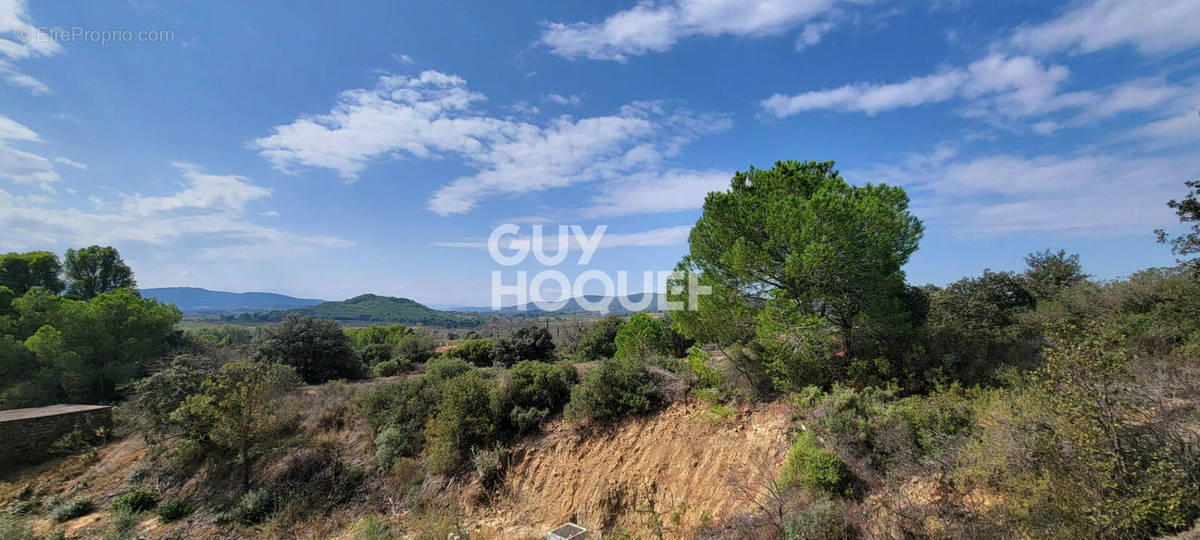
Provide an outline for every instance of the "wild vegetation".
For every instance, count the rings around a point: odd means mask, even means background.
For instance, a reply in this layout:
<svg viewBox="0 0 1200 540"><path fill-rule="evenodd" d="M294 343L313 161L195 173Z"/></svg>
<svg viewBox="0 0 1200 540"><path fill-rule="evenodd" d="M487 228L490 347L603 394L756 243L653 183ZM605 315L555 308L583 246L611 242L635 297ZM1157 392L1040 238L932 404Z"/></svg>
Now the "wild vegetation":
<svg viewBox="0 0 1200 540"><path fill-rule="evenodd" d="M472 534L462 505L490 506L505 500L510 468L548 431L568 425L575 443L607 437L676 403L692 403L714 431L740 412L767 404L786 408L790 427L777 461L746 455L742 465L768 472L730 477L745 498L740 512L687 518L687 503L643 493L636 508L621 508L623 491L603 501L609 511L644 516L644 528L618 531L613 520L589 525L610 534L693 537L846 538L850 537L1149 538L1188 530L1200 516L1200 282L1193 259L1200 232L1194 192L1170 205L1192 229L1182 237L1159 236L1182 259L1177 267L1148 269L1115 281L1090 278L1078 257L1058 249L1033 252L1020 272L984 270L942 287L909 285L902 270L924 232L903 191L886 185L851 187L829 163L785 162L736 174L729 191L709 194L679 269L697 272L700 284L713 288L694 311L582 319L522 319L508 331L449 336L447 330L397 324L352 328L294 313L262 329L215 326L175 330L179 311L135 294L132 274L110 247L69 252L66 272L53 253L0 255L0 402L6 407L73 401L119 403L118 445L140 445L141 458L124 482L105 491L45 484L1 490L0 536L22 538L92 519L91 536L135 537L156 512L159 524L151 535L300 536L425 537ZM117 459L86 447L60 466ZM715 481L729 471L703 470Z"/></svg>

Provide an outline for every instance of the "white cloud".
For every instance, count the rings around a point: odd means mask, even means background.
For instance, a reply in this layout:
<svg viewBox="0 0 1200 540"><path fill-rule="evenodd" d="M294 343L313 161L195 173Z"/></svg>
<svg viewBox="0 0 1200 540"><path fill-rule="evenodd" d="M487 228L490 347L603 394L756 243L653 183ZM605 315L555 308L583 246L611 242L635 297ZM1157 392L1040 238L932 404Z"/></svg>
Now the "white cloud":
<svg viewBox="0 0 1200 540"><path fill-rule="evenodd" d="M1018 29L1012 39L1013 45L1038 52L1050 52L1089 53L1117 46L1130 46L1145 54L1175 53L1200 45L1200 2L1192 0L1092 0L1077 3L1058 17L1046 23L1024 26Z"/></svg>
<svg viewBox="0 0 1200 540"><path fill-rule="evenodd" d="M404 54L392 54L393 58L398 62L405 65L411 65L415 63L415 61L410 55Z"/></svg>
<svg viewBox="0 0 1200 540"><path fill-rule="evenodd" d="M626 61L628 57L669 50L679 40L696 36L764 36L777 35L834 9L836 0L785 0L777 1L757 0L750 2L735 0L643 0L634 7L614 14L599 23L578 22L573 24L547 23L540 40L552 53L570 59L582 59Z"/></svg>
<svg viewBox="0 0 1200 540"><path fill-rule="evenodd" d="M47 57L61 52L62 46L37 28L30 17L27 3L23 0L0 0L0 56L8 59L0 58L0 77L10 84L25 88L35 95L49 93L49 88L39 80L20 71L13 62L34 57Z"/></svg>
<svg viewBox="0 0 1200 540"><path fill-rule="evenodd" d="M541 125L489 116L472 108L485 97L465 88L463 78L428 70L418 77L382 76L375 88L344 91L330 114L305 116L292 123L276 127L271 135L253 141L252 146L279 169L291 173L298 167L330 168L352 181L374 160L406 157L424 158L459 157L477 172L454 180L436 190L427 207L440 216L466 212L486 197L532 192L656 169L664 160L678 153L684 144L700 135L729 127L729 121L724 117L696 114L683 109L669 109L661 103L637 102L621 107L616 114L578 119L564 115Z"/></svg>
<svg viewBox="0 0 1200 540"><path fill-rule="evenodd" d="M674 246L686 244L692 225L680 225L630 233L604 233L600 240L599 247L604 248L627 247L651 247ZM488 250L487 241L443 241L432 244L439 247ZM507 236L501 239L499 247L503 249L512 249L530 245L531 239L529 235ZM549 227L544 231L543 244L548 253L554 253L559 243L556 230ZM568 233L567 250L580 250L581 246L572 234ZM594 232L585 229L585 233L590 235Z"/></svg>
<svg viewBox="0 0 1200 540"><path fill-rule="evenodd" d="M1036 123L1034 127L1039 133L1048 134L1063 128L1088 125L1129 112L1158 110L1168 106L1191 106L1186 104L1176 102L1189 96L1190 92L1186 87L1173 85L1160 78L1145 78L1126 81L1103 90L1072 93L1074 103L1081 109L1075 116L1061 121L1050 120Z"/></svg>
<svg viewBox="0 0 1200 540"><path fill-rule="evenodd" d="M780 118L807 111L826 109L871 114L895 109L948 101L955 98L970 100L971 106L963 112L972 117L996 112L1007 117L1019 117L1061 108L1070 104L1069 99L1057 94L1057 88L1069 75L1068 68L1058 65L1045 67L1036 59L1026 56L1011 57L1000 54L993 54L972 63L965 68L945 69L933 74L909 79L900 83L882 84L857 83L826 90L805 92L790 96L778 93L763 101L762 106L770 113Z"/></svg>
<svg viewBox="0 0 1200 540"><path fill-rule="evenodd" d="M801 51L820 42L824 35L830 31L834 26L833 22L826 21L822 22L806 24L800 36L796 39L795 47L797 51Z"/></svg>
<svg viewBox="0 0 1200 540"><path fill-rule="evenodd" d="M545 96L542 100L555 104L564 106L568 105L573 106L577 106L582 103L582 99L580 96L576 95L563 96L559 94L552 93Z"/></svg>
<svg viewBox="0 0 1200 540"><path fill-rule="evenodd" d="M0 114L0 140L38 141L40 141L39 136L31 129Z"/></svg>
<svg viewBox="0 0 1200 540"><path fill-rule="evenodd" d="M1200 141L1200 115L1195 111L1189 110L1186 112L1151 122L1129 132L1128 136L1137 139L1146 139L1152 147L1158 148L1194 144Z"/></svg>
<svg viewBox="0 0 1200 540"><path fill-rule="evenodd" d="M57 163L73 167L80 170L86 170L88 165L80 163L65 157L58 157L53 160Z"/></svg>
<svg viewBox="0 0 1200 540"><path fill-rule="evenodd" d="M40 137L31 129L0 114L0 177L22 183L44 183L56 181L59 177L51 162L42 156L7 146L7 141L17 141L40 142Z"/></svg>
<svg viewBox="0 0 1200 540"><path fill-rule="evenodd" d="M186 238L217 244L203 248L195 254L201 258L269 258L303 254L319 248L351 246L350 241L328 236L306 236L255 224L245 219L244 206L248 201L265 197L269 192L236 175L222 176L207 174L190 165L180 165L185 181L184 189L171 195L150 197L138 195L129 196L116 206L94 197L95 210L87 211L76 208L48 208L53 201L46 198L22 197L0 190L0 227L10 233L0 236L0 249L26 249L34 247L135 242L167 246Z"/></svg>
<svg viewBox="0 0 1200 540"><path fill-rule="evenodd" d="M881 182L903 185L913 198L914 212L932 228L950 230L962 236L983 237L1017 234L1100 235L1149 235L1153 229L1172 222L1172 215L1164 202L1177 194L1184 180L1192 178L1200 160L1186 154L1150 157L1098 153L1029 156L1002 154L965 158L959 156L954 145L943 145L927 155L910 155L899 163L861 171L847 171L845 177L856 183Z"/></svg>
<svg viewBox="0 0 1200 540"><path fill-rule="evenodd" d="M609 181L602 186L600 193L591 199L591 206L582 210L580 215L587 219L637 214L647 214L693 210L701 207L707 194L714 191L725 191L729 189L732 172L720 170L708 170L700 171L675 169L659 173L641 173Z"/></svg>
<svg viewBox="0 0 1200 540"><path fill-rule="evenodd" d="M135 194L127 198L122 204L123 212L143 216L183 209L194 209L216 211L227 213L241 213L248 202L269 197L271 190L253 185L247 177L235 175L220 175L206 174L194 165L186 163L175 163L176 167L187 181L186 186L183 190L168 196L149 197Z"/></svg>

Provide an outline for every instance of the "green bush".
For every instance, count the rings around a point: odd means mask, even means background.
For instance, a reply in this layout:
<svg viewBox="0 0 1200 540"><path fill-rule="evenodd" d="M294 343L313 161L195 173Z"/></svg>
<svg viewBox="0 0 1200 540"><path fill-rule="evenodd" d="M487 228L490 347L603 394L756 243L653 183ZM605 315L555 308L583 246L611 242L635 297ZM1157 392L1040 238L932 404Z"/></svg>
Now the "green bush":
<svg viewBox="0 0 1200 540"><path fill-rule="evenodd" d="M593 361L613 357L616 353L616 346L615 341L617 333L623 321L622 316L613 314L605 317L592 324L580 340L576 349L584 360Z"/></svg>
<svg viewBox="0 0 1200 540"><path fill-rule="evenodd" d="M809 430L800 434L788 453L780 475L780 483L786 486L818 489L837 494L848 494L851 478L845 463L833 452L820 447L816 437Z"/></svg>
<svg viewBox="0 0 1200 540"><path fill-rule="evenodd" d="M615 337L616 351L615 356L619 358L631 358L641 361L653 357L666 356L668 352L666 337L662 324L646 313L639 313L634 315L628 320L622 323Z"/></svg>
<svg viewBox="0 0 1200 540"><path fill-rule="evenodd" d="M180 519L189 515L196 509L195 504L186 499L178 498L171 498L163 501L158 506L157 513L161 522L166 523Z"/></svg>
<svg viewBox="0 0 1200 540"><path fill-rule="evenodd" d="M588 420L592 419L615 420L631 415L647 412L654 406L656 399L655 393L658 377L645 368L639 360L628 358L605 359L593 370L584 377L580 385L573 390L566 408L567 417L574 420Z"/></svg>
<svg viewBox="0 0 1200 540"><path fill-rule="evenodd" d="M444 356L430 360L426 365L425 374L425 378L431 382L440 382L449 380L472 370L471 366L465 361L461 359Z"/></svg>
<svg viewBox="0 0 1200 540"><path fill-rule="evenodd" d="M550 410L531 407L527 408L518 406L513 408L510 412L510 421L518 435L533 432L550 414Z"/></svg>
<svg viewBox="0 0 1200 540"><path fill-rule="evenodd" d="M477 372L473 371L450 380L446 384L434 416L426 430L426 437L429 442L427 450L427 463L431 471L441 474L451 474L462 465L470 448L487 444L497 429L491 404L491 387Z"/></svg>
<svg viewBox="0 0 1200 540"><path fill-rule="evenodd" d="M114 513L121 512L136 513L145 511L154 508L157 503L157 499L153 490L147 487L139 486L123 495L116 497L111 504L111 508Z"/></svg>
<svg viewBox="0 0 1200 540"><path fill-rule="evenodd" d="M421 330L415 330L399 342L394 349L393 354L396 358L406 359L411 363L423 363L434 357L437 345L433 338L428 332Z"/></svg>
<svg viewBox="0 0 1200 540"><path fill-rule="evenodd" d="M556 410L569 400L571 386L579 379L574 366L567 364L552 364L535 361L522 361L513 366L509 371L513 384L513 405L521 407L533 407L551 410Z"/></svg>
<svg viewBox="0 0 1200 540"><path fill-rule="evenodd" d="M52 507L49 514L50 518L56 522L62 523L92 513L95 507L92 501L87 498L77 498L69 501L62 502Z"/></svg>
<svg viewBox="0 0 1200 540"><path fill-rule="evenodd" d="M375 377L388 377L400 374L408 371L411 367L411 363L406 359L393 359L380 362L374 366L373 370Z"/></svg>
<svg viewBox="0 0 1200 540"><path fill-rule="evenodd" d="M844 516L846 506L843 502L826 497L821 497L811 502L798 512L785 516L783 521L784 537L788 540L831 540L848 539L854 537Z"/></svg>
<svg viewBox="0 0 1200 540"><path fill-rule="evenodd" d="M515 331L497 342L496 351L496 361L506 366L512 365L523 360L548 361L554 360L555 345L549 330L540 326L526 326Z"/></svg>
<svg viewBox="0 0 1200 540"><path fill-rule="evenodd" d="M471 339L444 352L446 356L462 360L479 367L488 367L492 365L496 358L496 346L495 342L489 339Z"/></svg>
<svg viewBox="0 0 1200 540"><path fill-rule="evenodd" d="M428 383L425 377L414 377L381 385L358 401L368 423L376 433L376 456L380 464L388 468L397 457L417 455L425 445L425 427L440 397L440 393L434 385Z"/></svg>
<svg viewBox="0 0 1200 540"><path fill-rule="evenodd" d="M259 488L248 491L240 497L234 506L225 516L229 520L248 526L257 524L266 520L275 510L277 502L276 497L268 490L264 488Z"/></svg>

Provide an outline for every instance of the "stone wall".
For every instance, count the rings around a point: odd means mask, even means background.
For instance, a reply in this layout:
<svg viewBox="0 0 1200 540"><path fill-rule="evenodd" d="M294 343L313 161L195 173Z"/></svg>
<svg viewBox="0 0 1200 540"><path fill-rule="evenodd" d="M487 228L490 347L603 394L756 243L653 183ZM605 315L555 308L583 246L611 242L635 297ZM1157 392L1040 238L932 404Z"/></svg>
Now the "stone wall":
<svg viewBox="0 0 1200 540"><path fill-rule="evenodd" d="M84 405L55 405L46 407L0 411L0 466L40 462L50 458L49 447L64 436L77 429L90 440L96 441L101 433L109 433L112 428L111 407Z"/></svg>

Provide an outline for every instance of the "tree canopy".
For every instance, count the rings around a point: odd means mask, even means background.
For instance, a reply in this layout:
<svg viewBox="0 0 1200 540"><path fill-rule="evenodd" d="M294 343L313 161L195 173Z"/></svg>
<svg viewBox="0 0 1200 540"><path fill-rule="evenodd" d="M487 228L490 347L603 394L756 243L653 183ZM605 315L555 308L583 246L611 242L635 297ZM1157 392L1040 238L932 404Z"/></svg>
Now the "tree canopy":
<svg viewBox="0 0 1200 540"><path fill-rule="evenodd" d="M24 253L7 253L0 256L0 286L6 287L11 290L13 296L18 297L23 295L31 288L37 286L42 287L56 294L60 293L67 287L60 276L64 268L55 254L45 251L33 251Z"/></svg>
<svg viewBox="0 0 1200 540"><path fill-rule="evenodd" d="M711 193L706 197L703 212L689 236L690 251L677 268L682 271L699 273L699 285L712 287L712 294L700 296L698 308L672 311L674 323L690 338L719 343L747 341L763 326L754 320L764 313L786 317L788 326L808 326L825 323L840 329L844 339L867 318L884 318L896 310L906 282L902 267L917 248L924 229L920 221L908 211L909 199L902 188L883 185L850 186L835 169L833 162L780 161L771 169L754 169L734 174L729 191ZM674 302L686 297L686 293L669 295Z"/></svg>
<svg viewBox="0 0 1200 540"><path fill-rule="evenodd" d="M80 300L89 300L103 293L120 288L135 288L136 284L132 270L125 263L116 249L110 246L93 245L79 250L68 249L65 258L65 269L68 282L67 297Z"/></svg>

